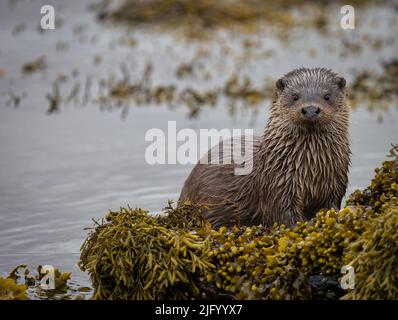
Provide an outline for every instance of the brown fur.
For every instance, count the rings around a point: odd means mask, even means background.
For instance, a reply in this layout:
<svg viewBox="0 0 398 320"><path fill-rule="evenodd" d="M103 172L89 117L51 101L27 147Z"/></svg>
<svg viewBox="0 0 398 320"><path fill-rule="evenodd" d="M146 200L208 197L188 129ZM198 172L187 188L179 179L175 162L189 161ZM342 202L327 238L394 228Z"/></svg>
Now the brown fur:
<svg viewBox="0 0 398 320"><path fill-rule="evenodd" d="M243 225L252 225L261 224L269 226L276 222L291 226L297 222L309 219L321 208L340 208L342 198L346 192L348 168L350 163L349 134L349 126L350 110L345 101L345 80L330 70L322 68L309 69L301 68L289 73L276 82L276 98L273 103L264 135L254 141L253 170L249 175L234 175L235 164L197 164L184 184L179 201L189 200L196 202L208 204L210 209L202 214L216 227L223 225L232 226L239 221ZM321 111L315 119L306 119L302 110L309 105L314 106Z"/></svg>

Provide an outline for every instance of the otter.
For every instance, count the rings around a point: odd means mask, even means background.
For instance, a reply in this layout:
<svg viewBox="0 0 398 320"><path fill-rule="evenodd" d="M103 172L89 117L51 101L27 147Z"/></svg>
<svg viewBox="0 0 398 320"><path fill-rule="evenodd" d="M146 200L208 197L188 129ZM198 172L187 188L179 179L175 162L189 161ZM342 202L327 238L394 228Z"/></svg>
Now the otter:
<svg viewBox="0 0 398 320"><path fill-rule="evenodd" d="M185 182L180 195L179 205L187 200L207 205L202 214L215 228L224 225L228 227L238 224L247 226L260 224L270 226L276 223L292 227L298 222L310 219L322 208L331 208L340 209L342 199L346 191L350 161L349 131L350 109L346 101L346 79L329 69L323 68L298 68L286 74L276 82L275 94L265 132L261 138L255 137L253 144L253 169L248 175L234 175L236 163L222 164L204 164L200 162L195 166Z"/></svg>

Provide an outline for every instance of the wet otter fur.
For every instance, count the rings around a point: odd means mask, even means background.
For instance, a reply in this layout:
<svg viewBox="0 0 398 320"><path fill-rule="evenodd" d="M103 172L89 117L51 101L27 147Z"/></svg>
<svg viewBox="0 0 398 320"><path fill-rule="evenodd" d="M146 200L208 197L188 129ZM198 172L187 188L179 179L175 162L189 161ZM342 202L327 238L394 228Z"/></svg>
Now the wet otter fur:
<svg viewBox="0 0 398 320"><path fill-rule="evenodd" d="M297 222L312 218L322 208L340 208L341 201L346 191L348 180L347 176L350 162L349 131L350 109L346 102L345 79L332 71L324 68L300 68L289 72L276 82L276 98L272 105L268 122L263 137L254 139L253 150L253 169L249 175L234 175L235 164L197 164L185 182L179 199L180 203L187 200L208 205L209 209L202 213L211 223L213 227L239 225L256 225L261 224L269 226L275 223L284 224L291 227Z"/></svg>

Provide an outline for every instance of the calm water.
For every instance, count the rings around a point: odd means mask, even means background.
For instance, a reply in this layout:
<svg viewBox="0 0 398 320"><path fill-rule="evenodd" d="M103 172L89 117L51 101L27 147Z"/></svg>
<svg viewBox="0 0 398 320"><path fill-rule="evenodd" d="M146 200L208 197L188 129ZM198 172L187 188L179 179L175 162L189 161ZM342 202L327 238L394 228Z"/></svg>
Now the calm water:
<svg viewBox="0 0 398 320"><path fill-rule="evenodd" d="M116 28L97 24L84 5L77 2L46 1L53 4L64 21L60 28L43 34L38 33L40 1L21 2L12 6L5 2L0 3L0 68L6 72L0 79L0 247L0 274L6 274L17 264L26 263L33 267L42 264L51 264L65 271L72 271L74 279L82 284L88 285L88 277L76 268L80 247L87 233L82 229L91 225L91 218L102 218L107 210L129 205L145 208L157 213L164 207L168 199L177 199L182 185L192 166L181 165L147 165L144 158L145 150L148 145L144 140L145 134L150 128L167 129L167 121L176 120L178 128L253 128L256 134L261 134L268 115L266 103L261 106L254 123L245 108L232 117L224 106L204 110L198 119L189 119L185 108L170 109L163 106L148 106L131 109L127 118L122 120L119 112L100 112L95 105L80 106L72 103L58 114L46 115L48 104L45 98L58 74L68 74L70 86L79 81L84 82L86 73L97 79L118 69L121 63L128 63L134 79L139 77L146 62L152 61L154 65L154 82L185 84L173 75L178 63L190 61L202 46L210 52L208 64L214 75L207 81L197 81L197 88L211 87L225 79L227 71L233 68L236 72L249 75L255 81L261 81L268 76L277 77L297 66L327 66L350 77L349 68L371 67L377 70L380 60L393 57L398 48L396 43L380 52L365 51L361 55L341 59L333 52L328 51L325 44L336 39L325 39L313 33L286 49L275 39L264 40L265 35L254 36L265 49L271 49L279 54L266 59L247 53L240 45L245 36L220 34L221 42L233 53L227 55L216 41L189 44L169 35ZM378 122L376 115L359 108L353 113L351 135L353 157L348 192L367 186L373 174L373 169L383 161L391 143L398 141L398 114L396 106L392 106L391 111L385 114L383 123ZM29 76L21 75L21 65L43 55L47 57L47 70ZM26 91L27 95L17 108L5 105L10 91L20 94ZM388 36L397 32L383 19L374 31ZM133 49L120 43L119 39L127 34L134 36L138 43ZM16 35L12 34L13 27L26 22L26 30ZM372 17L377 17L394 14L379 10L370 11ZM318 50L317 56L309 56L304 48L312 47ZM101 53L102 63L94 66L92 57ZM60 42L68 43L66 50L55 49ZM238 69L234 65L243 59L243 63ZM195 85L195 79L185 81Z"/></svg>

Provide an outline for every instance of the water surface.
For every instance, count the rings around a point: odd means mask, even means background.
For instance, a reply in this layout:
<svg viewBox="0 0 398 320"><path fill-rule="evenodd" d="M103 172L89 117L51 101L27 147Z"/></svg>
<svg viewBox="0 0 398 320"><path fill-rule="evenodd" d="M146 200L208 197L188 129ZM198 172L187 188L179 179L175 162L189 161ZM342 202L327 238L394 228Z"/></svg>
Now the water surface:
<svg viewBox="0 0 398 320"><path fill-rule="evenodd" d="M87 275L79 271L76 265L80 247L87 233L82 229L92 225L91 218L102 218L109 209L117 209L121 206L141 207L157 213L166 205L168 199L177 200L182 184L193 166L187 165L148 165L145 161L145 133L152 128L167 130L167 121L176 120L178 128L242 128L253 128L256 135L261 135L267 119L269 102L262 104L253 120L252 112L243 106L233 117L222 101L214 108L205 108L197 119L189 119L186 108L149 105L138 108L132 107L124 120L119 112L99 111L98 105L88 102L85 106L72 102L59 113L48 115L45 95L51 91L51 84L59 74L67 74L69 81L65 88L70 88L76 82L84 82L89 73L95 80L111 73L119 73L120 64L127 63L132 77L139 78L146 63L150 60L154 65L153 81L160 83L192 84L199 88L209 88L225 80L227 73L236 72L249 75L253 81L262 81L267 77L277 77L297 66L326 66L344 74L350 82L350 68L379 68L381 60L393 57L398 48L394 43L381 52L367 51L358 56L350 56L344 59L327 50L327 43L340 43L338 38L325 39L317 33L310 34L287 49L277 40L260 34L252 37L259 40L264 50L274 50L277 54L267 58L249 53L242 46L243 35L219 34L219 41L204 43L189 43L169 34L132 30L99 24L79 1L50 1L63 18L63 24L58 29L42 34L37 31L40 0L11 5L5 1L0 4L0 68L7 73L0 78L1 97L0 102L0 274L5 275L18 263L26 263L33 268L40 264L51 264L65 271L72 271L74 280L84 285L89 284ZM379 123L377 115L359 107L353 112L351 132L352 156L348 192L368 186L375 167L380 165L392 143L398 140L398 113L394 104ZM206 64L212 73L211 79L204 81L176 79L174 72L179 63L190 61L202 47L211 52ZM28 76L20 74L22 64L45 55L48 69ZM7 105L10 92L27 95L18 107ZM374 31L389 36L396 30L382 20ZM127 35L135 37L138 44L132 48L117 42ZM15 36L11 30L19 23L26 23L26 30ZM375 19L391 14L380 9L368 12ZM92 58L101 53L102 63L95 66ZM319 53L315 56L308 56L307 47L315 48ZM68 49L60 50L60 41L68 44ZM227 46L233 54L226 54L222 46ZM244 62L237 68L236 60Z"/></svg>

